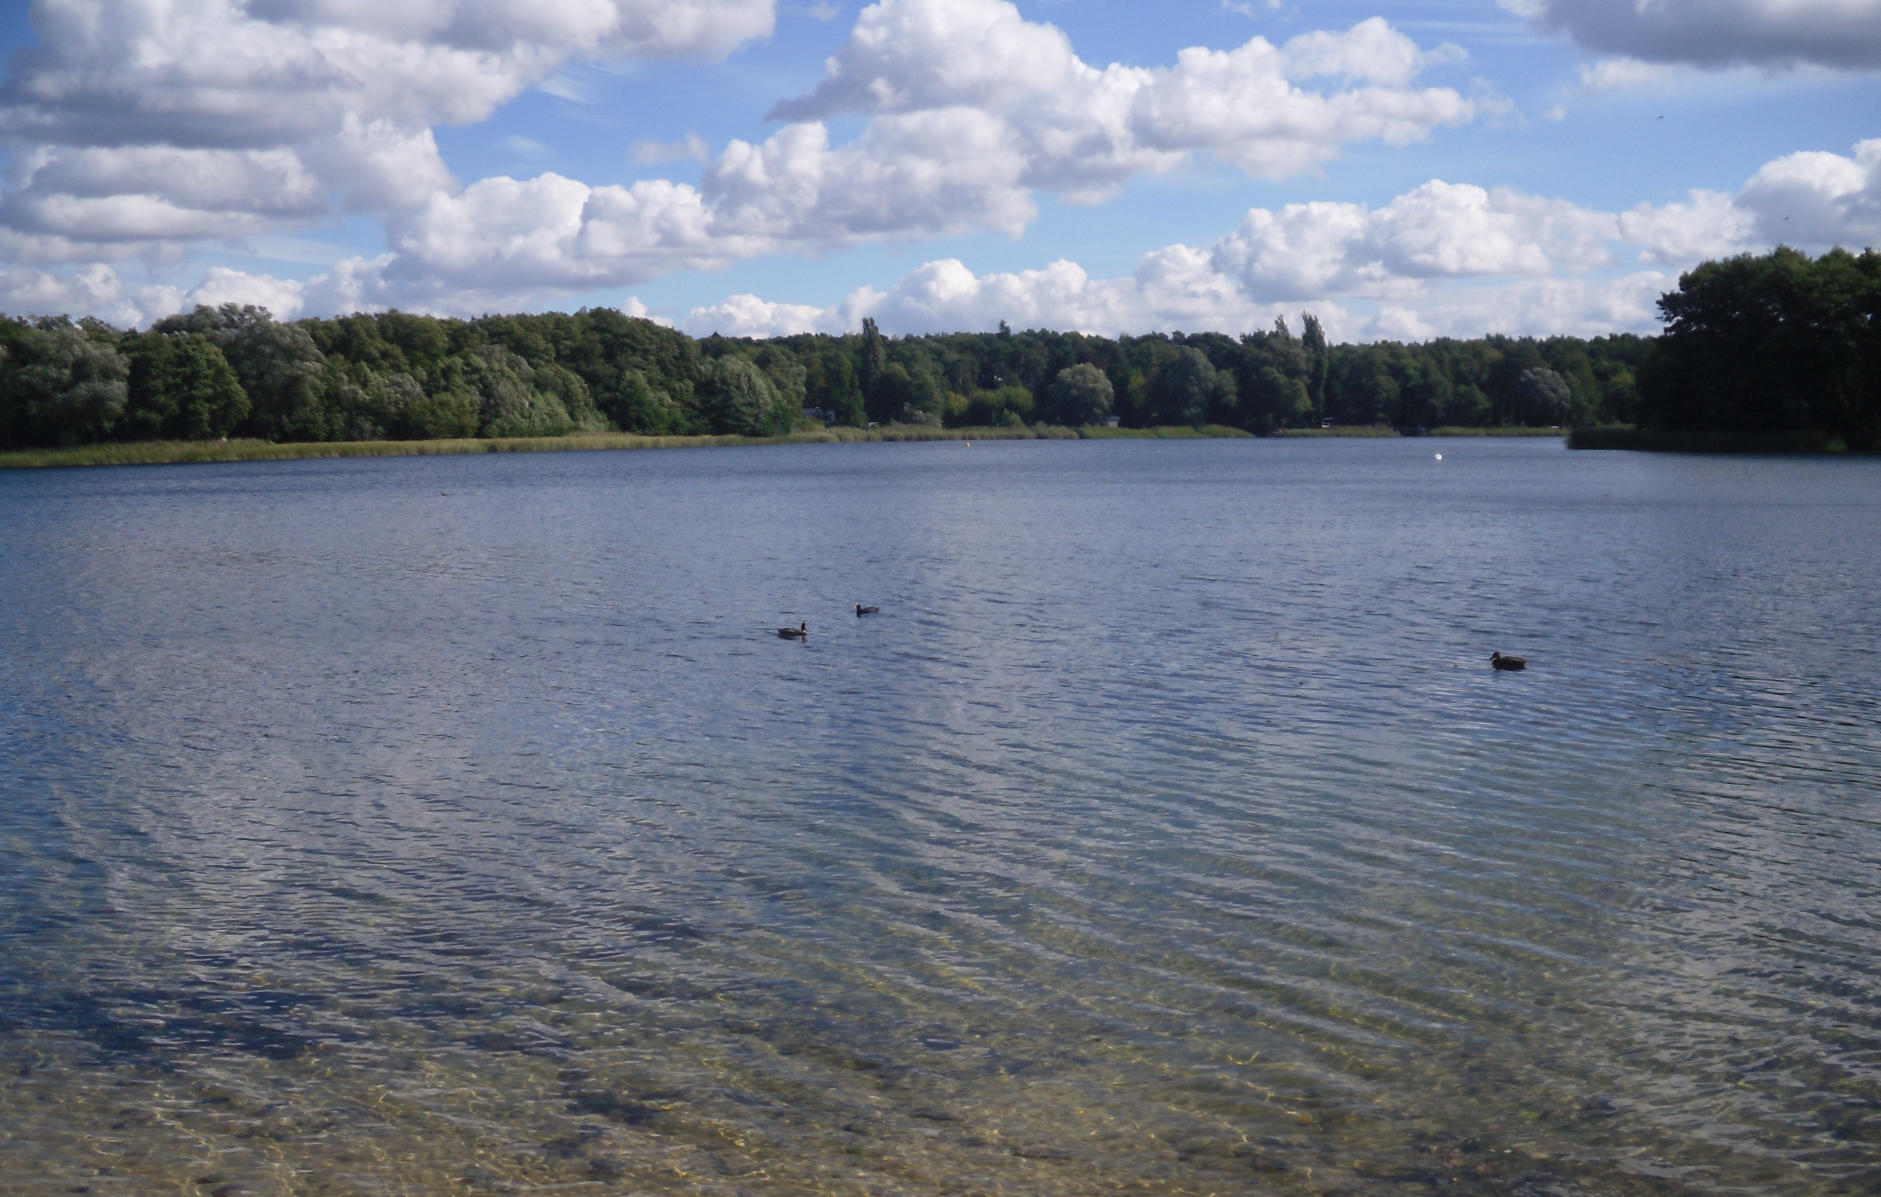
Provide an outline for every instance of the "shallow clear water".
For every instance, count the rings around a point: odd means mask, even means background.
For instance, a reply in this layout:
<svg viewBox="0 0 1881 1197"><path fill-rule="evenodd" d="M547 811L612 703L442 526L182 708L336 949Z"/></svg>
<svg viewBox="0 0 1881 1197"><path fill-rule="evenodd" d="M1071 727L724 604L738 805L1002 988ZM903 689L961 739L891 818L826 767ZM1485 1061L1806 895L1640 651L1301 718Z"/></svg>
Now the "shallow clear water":
<svg viewBox="0 0 1881 1197"><path fill-rule="evenodd" d="M0 1166L9 1193L1134 1192L1861 1193L1881 1185L1880 462L1567 453L1554 441L1403 441L863 445L0 473ZM1526 673L1492 672L1492 649L1527 655Z"/></svg>

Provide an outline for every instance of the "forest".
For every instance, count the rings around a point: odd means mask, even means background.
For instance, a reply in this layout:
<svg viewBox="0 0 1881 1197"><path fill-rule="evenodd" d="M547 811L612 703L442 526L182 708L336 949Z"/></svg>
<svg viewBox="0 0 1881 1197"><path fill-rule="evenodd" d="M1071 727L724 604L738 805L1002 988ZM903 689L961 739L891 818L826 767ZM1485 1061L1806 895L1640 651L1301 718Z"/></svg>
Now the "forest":
<svg viewBox="0 0 1881 1197"><path fill-rule="evenodd" d="M1441 339L1423 343L1329 344L1315 316L1240 335L1165 333L1115 338L1038 330L886 337L869 318L853 334L699 339L613 309L456 319L392 311L280 322L261 308L231 304L170 316L141 331L60 316L0 319L0 449L232 437L287 442L550 436L608 429L647 435L778 435L806 427L895 423L954 427L1219 425L1264 435L1331 425L1401 429L1636 425L1650 429L1759 433L1810 428L1840 437L1850 448L1874 448L1881 422L1881 256L1835 251L1818 258L1786 249L1700 265L1661 301L1662 336Z"/></svg>

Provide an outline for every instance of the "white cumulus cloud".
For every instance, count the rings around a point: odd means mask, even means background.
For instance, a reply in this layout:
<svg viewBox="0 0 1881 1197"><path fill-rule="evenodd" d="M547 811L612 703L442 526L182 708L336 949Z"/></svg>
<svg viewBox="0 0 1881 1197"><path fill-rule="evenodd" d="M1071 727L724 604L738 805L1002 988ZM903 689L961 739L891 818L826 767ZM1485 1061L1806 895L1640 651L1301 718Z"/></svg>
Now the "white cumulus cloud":
<svg viewBox="0 0 1881 1197"><path fill-rule="evenodd" d="M839 333L846 330L834 313L814 305L770 302L752 294L735 294L719 304L694 308L688 316L684 331L695 337L706 337L716 333L727 337L771 338L806 332Z"/></svg>
<svg viewBox="0 0 1881 1197"><path fill-rule="evenodd" d="M1755 223L1754 215L1741 207L1735 198L1719 191L1692 191L1686 201L1659 205L1641 203L1619 217L1621 231L1626 240L1639 247L1640 256L1645 260L1675 265L1690 265L1707 258L1727 256L1747 246Z"/></svg>
<svg viewBox="0 0 1881 1197"><path fill-rule="evenodd" d="M1495 275L1536 276L1560 270L1579 272L1605 265L1612 256L1607 244L1619 234L1614 217L1571 204L1513 191L1433 180L1377 209L1350 203L1311 202L1249 211L1240 228L1216 245L1211 260L1214 268L1237 279L1248 294L1272 300L1316 294L1390 296L1414 289L1421 280Z"/></svg>
<svg viewBox="0 0 1881 1197"><path fill-rule="evenodd" d="M1094 280L1073 262L1059 261L1042 270L977 274L955 259L928 262L885 291L862 287L831 307L777 303L746 294L724 304L694 309L682 323L689 333L764 336L853 330L866 315L892 335L991 329L1003 320L1015 328L1038 327L1115 336L1157 331L1220 331L1232 335L1271 327L1278 316L1295 323L1301 310L1316 314L1334 341L1425 340L1441 336L1474 337L1489 334L1598 336L1620 331L1650 331L1656 324L1656 301L1677 282L1673 273L1647 270L1610 278L1502 279L1479 285L1434 287L1416 280L1395 299L1368 304L1334 294L1310 294L1286 301L1257 299L1237 289L1234 280L1211 269L1206 251L1176 245L1148 254L1131 277Z"/></svg>
<svg viewBox="0 0 1881 1197"><path fill-rule="evenodd" d="M1755 174L1738 197L1738 207L1754 217L1757 231L1766 240L1801 245L1869 245L1881 243L1881 142L1880 138L1858 142L1851 157L1820 151L1798 152L1768 163Z"/></svg>
<svg viewBox="0 0 1881 1197"><path fill-rule="evenodd" d="M1473 115L1471 100L1415 81L1434 57L1380 19L1275 45L1257 37L1234 51L1186 50L1167 68L1089 67L1057 27L1027 20L1006 0L888 0L865 9L814 93L777 108L790 121L762 143L733 139L693 185L664 180L596 186L556 174L458 184L439 153L433 126L481 120L505 101L594 57L724 52L771 29L772 0L369 0L38 0L39 44L16 58L0 91L0 135L17 149L0 207L0 244L22 260L82 262L185 253L191 246L320 221L335 204L384 217L390 258L335 269L348 278L319 295L400 296L416 304L471 309L541 293L640 283L677 270L711 270L762 254L815 252L873 241L994 231L1018 237L1036 217L1039 190L1095 202L1138 173L1167 171L1205 150L1269 177L1306 171L1362 139L1401 144ZM641 161L682 153L705 159L702 140L637 147ZM864 117L854 139L835 145L819 115Z"/></svg>
<svg viewBox="0 0 1881 1197"><path fill-rule="evenodd" d="M1402 329L1435 294L1447 295L1448 328L1497 315L1496 300L1473 305L1464 296L1502 293L1525 320L1555 313L1579 330L1612 318L1636 329L1651 316L1637 285L1603 301L1600 279L1635 262L1634 280L1659 278L1702 260L1786 242L1813 249L1866 243L1881 232L1881 139L1859 143L1852 156L1815 152L1787 156L1761 168L1737 195L1695 190L1685 200L1609 213L1555 197L1434 179L1379 205L1317 201L1248 210L1237 227L1209 245L1170 245L1145 254L1128 278L1094 279L1069 260L1034 270L977 276L955 258L928 263L884 292L864 287L828 312L751 296L698 310L686 328L832 330L851 326L864 313L918 332L1008 323L1116 332L1161 328L1260 327L1291 304L1373 302ZM702 189L663 182L596 188L553 175L530 181L485 180L414 215L394 241L400 255L381 270L393 303L484 311L487 295L517 293L545 284L570 288L635 284L678 269L709 269L762 253L805 252L868 238L872 227L856 196L892 191L840 150L830 148L820 125L789 126L764 146L737 145L712 169ZM959 214L945 204L933 204L928 227L940 232ZM965 195L999 194L983 184ZM971 220L995 222L981 210Z"/></svg>
<svg viewBox="0 0 1881 1197"><path fill-rule="evenodd" d="M0 266L0 310L12 314L92 314L123 324L138 324L145 318L116 271L107 264L92 264L76 270L51 272L20 265Z"/></svg>
<svg viewBox="0 0 1881 1197"><path fill-rule="evenodd" d="M1881 139L1860 142L1849 156L1814 151L1786 156L1762 166L1736 195L1698 190L1681 201L1607 212L1515 190L1433 180L1378 206L1322 201L1250 209L1235 229L1208 245L1172 244L1145 254L1128 277L1094 278L1075 262L1060 260L1041 270L977 274L956 258L929 262L884 291L864 286L829 308L773 302L746 294L734 305L697 309L684 324L695 331L743 329L748 336L851 329L866 314L895 334L990 328L999 322L1118 335L1155 330L1243 332L1269 326L1275 316L1311 309L1337 339L1414 339L1494 333L1591 336L1657 328L1656 300L1676 285L1678 273L1702 260L1789 243L1820 250L1881 235Z"/></svg>
<svg viewBox="0 0 1881 1197"><path fill-rule="evenodd" d="M35 0L37 43L13 57L0 90L0 138L37 166L12 182L0 215L17 234L42 234L38 252L109 258L113 243L197 240L310 218L334 196L353 210L376 211L417 206L457 183L438 152L433 127L474 122L573 60L725 53L773 28L771 0L179 0ZM284 185L270 193L256 176L271 170ZM116 171L121 190L108 193L98 185ZM167 155L171 170L148 168Z"/></svg>
<svg viewBox="0 0 1881 1197"><path fill-rule="evenodd" d="M210 269L201 283L183 296L179 310L192 309L197 306L215 307L225 303L263 307L280 320L291 320L301 314L305 288L299 281L249 273L218 265Z"/></svg>
<svg viewBox="0 0 1881 1197"><path fill-rule="evenodd" d="M1344 31L1309 33L1278 47L1258 36L1235 50L1185 49L1171 68L1090 67L1057 27L1025 20L1007 0L885 0L863 11L849 41L829 60L826 78L808 95L779 104L772 115L787 119L820 119L844 113L889 114L972 107L1003 123L1026 160L1025 183L1091 199L1136 173L1173 169L1196 151L1213 151L1259 175L1276 178L1296 174L1336 157L1349 143L1376 140L1402 145L1474 116L1475 104L1451 88L1415 86L1416 78L1431 61L1452 59L1456 51L1429 54L1377 17Z"/></svg>
<svg viewBox="0 0 1881 1197"><path fill-rule="evenodd" d="M553 173L531 179L489 178L454 192L437 192L420 208L396 214L387 227L395 258L384 271L399 289L429 303L452 302L478 310L496 297L542 288L569 290L604 285L635 285L679 270L708 270L767 254L812 252L875 240L993 228L1017 234L1036 213L1029 193L1016 182L1023 166L998 126L972 110L958 109L887 118L874 123L856 144L833 147L822 124L791 124L760 145L735 140L707 171L699 187L662 180L596 187Z"/></svg>
<svg viewBox="0 0 1881 1197"><path fill-rule="evenodd" d="M685 323L693 331L840 331L871 315L887 332L912 333L991 328L1002 319L1015 326L1072 329L1111 335L1159 330L1243 332L1271 326L1275 317L1310 308L1339 336L1357 339L1550 332L1591 335L1650 326L1667 274L1641 270L1616 281L1595 275L1615 259L1607 244L1620 236L1619 218L1547 198L1434 180L1376 209L1350 204L1318 203L1249 211L1239 227L1210 246L1170 245L1144 255L1128 277L1092 278L1079 264L1061 259L1040 270L976 274L956 258L926 263L884 292L863 287L828 309L776 303L745 295L734 305L697 309Z"/></svg>

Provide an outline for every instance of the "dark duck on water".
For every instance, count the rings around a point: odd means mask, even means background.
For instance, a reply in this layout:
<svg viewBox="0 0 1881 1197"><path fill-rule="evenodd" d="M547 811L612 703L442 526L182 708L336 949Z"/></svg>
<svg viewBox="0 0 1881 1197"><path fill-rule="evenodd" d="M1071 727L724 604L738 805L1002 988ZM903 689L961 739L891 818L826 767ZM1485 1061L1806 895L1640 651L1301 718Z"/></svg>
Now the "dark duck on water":
<svg viewBox="0 0 1881 1197"><path fill-rule="evenodd" d="M777 629L777 634L780 638L800 640L807 640L807 621L802 623L796 628L785 627Z"/></svg>
<svg viewBox="0 0 1881 1197"><path fill-rule="evenodd" d="M1494 669L1508 671L1517 671L1525 669L1526 665L1525 657L1503 655L1498 651L1492 653L1490 660Z"/></svg>

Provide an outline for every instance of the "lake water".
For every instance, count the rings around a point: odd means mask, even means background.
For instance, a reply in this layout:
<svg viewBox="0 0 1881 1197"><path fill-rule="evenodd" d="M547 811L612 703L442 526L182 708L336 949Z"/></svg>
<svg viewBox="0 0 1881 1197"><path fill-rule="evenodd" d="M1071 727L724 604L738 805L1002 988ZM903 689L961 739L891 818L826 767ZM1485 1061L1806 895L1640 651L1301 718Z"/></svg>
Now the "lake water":
<svg viewBox="0 0 1881 1197"><path fill-rule="evenodd" d="M0 473L0 1168L8 1194L797 1193L1872 1193L1881 1172L1881 461L1570 453L1554 440L1265 441L807 446ZM1526 673L1492 672L1492 650L1526 655Z"/></svg>

